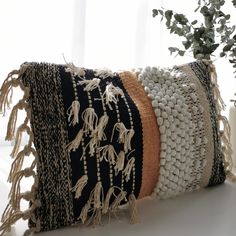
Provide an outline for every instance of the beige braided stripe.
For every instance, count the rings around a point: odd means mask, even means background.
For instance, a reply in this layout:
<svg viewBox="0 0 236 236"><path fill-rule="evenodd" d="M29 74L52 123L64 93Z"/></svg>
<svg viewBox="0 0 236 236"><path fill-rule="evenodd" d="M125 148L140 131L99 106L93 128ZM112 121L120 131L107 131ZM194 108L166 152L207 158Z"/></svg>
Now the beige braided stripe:
<svg viewBox="0 0 236 236"><path fill-rule="evenodd" d="M213 138L213 132L211 123L210 112L209 103L207 98L203 87L201 83L192 70L188 65L184 65L178 68L183 72L183 73L187 75L190 81L196 85L196 92L200 101L200 103L203 107L204 108L203 115L204 122L203 127L204 125L205 134L208 140L208 142L206 145L206 151L205 156L206 160L206 164L203 170L202 177L201 175L200 187L204 187L208 186L209 180L210 180L213 162L214 149Z"/></svg>
<svg viewBox="0 0 236 236"><path fill-rule="evenodd" d="M142 124L143 138L143 159L142 182L141 187L139 195L139 199L146 196L150 196L158 180L159 172L160 147L160 137L159 128L157 124L156 117L150 100L147 96L142 86L139 82L135 73L127 72L123 72L119 74L125 88L137 107L139 111Z"/></svg>

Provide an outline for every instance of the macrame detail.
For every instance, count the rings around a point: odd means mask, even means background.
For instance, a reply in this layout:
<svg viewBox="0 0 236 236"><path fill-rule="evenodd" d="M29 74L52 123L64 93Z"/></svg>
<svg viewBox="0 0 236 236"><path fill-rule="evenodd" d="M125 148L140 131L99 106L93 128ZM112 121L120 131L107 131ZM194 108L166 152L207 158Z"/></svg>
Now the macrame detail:
<svg viewBox="0 0 236 236"><path fill-rule="evenodd" d="M131 152L133 152L131 142L134 135L134 130L132 114L129 105L122 89L110 82L106 82L104 93L101 87L101 81L110 78L114 77L114 75L111 71L101 70L95 70L94 73L95 77L91 79L86 79L86 70L83 74L83 78L79 77L73 77L79 69L72 71L68 69L66 71L71 73L72 83L75 93L75 97L77 101L79 100L76 86L83 86L83 91L87 93L88 103L88 107L83 111L81 111L81 116L84 125L79 131L76 137L67 145L68 149L68 152L75 151L82 145L83 153L81 159L84 163L84 174L71 189L75 194L75 198L79 199L82 191L88 182L89 181L86 163L86 151L88 148L89 152L90 158L96 158L97 182L94 188L91 192L89 199L82 209L78 219L83 223L90 224L101 224L101 215L106 213L115 214L118 208L123 201L127 202L126 193L123 188L124 180L127 182L131 181L131 174L133 175L132 180L132 191L129 199L131 211L131 221L134 222L137 216L136 199L134 194L135 186L135 158L131 157L125 164L126 160ZM107 112L107 108L112 111L115 105L117 118L117 122L114 126L109 144L101 146L102 141L108 141L105 131L107 125L109 121L109 117ZM105 193L103 188L100 170L100 164L105 161L109 166L109 177L110 183L108 191ZM129 114L130 125L130 129L127 129L120 118L118 103L122 98ZM96 113L93 103L98 101L101 101L103 111L103 115L99 117ZM123 146L123 150L121 150L117 153L112 143L116 141L112 139L118 135L118 142ZM121 171L121 187L114 186L113 179L113 175L117 176ZM98 93L99 97L91 96L94 91ZM77 83L74 80L79 79ZM70 117L70 113L66 114ZM84 140L89 140L88 142Z"/></svg>
<svg viewBox="0 0 236 236"><path fill-rule="evenodd" d="M34 227L32 227L24 233L25 236L35 232L40 232L40 221L36 218L34 213L35 209L41 206L40 200L37 199L35 194L38 186L38 179L35 172L35 167L38 160L37 153L33 146L33 135L31 128L28 124L31 118L31 110L30 106L27 102L29 95L29 88L25 87L21 81L20 78L27 68L27 64L23 64L19 70L15 70L10 73L4 82L0 90L0 113L6 114L6 110L10 108L11 100L13 93L13 88L20 87L24 94L22 99L14 106L11 112L7 128L6 140L10 141L14 140L15 142L11 155L14 160L12 164L8 180L12 184L9 196L9 202L1 218L2 225L0 227L0 235L2 236L6 232L10 230L11 225L20 219L26 220L30 219L34 223ZM21 180L24 178L33 177L34 181L30 191L21 193ZM17 115L19 110L25 110L26 114L26 118L16 131ZM29 168L22 169L25 156L34 156L34 160ZM20 152L23 131L27 133L29 137L28 142ZM30 207L25 210L21 210L20 203L22 199L30 202Z"/></svg>
<svg viewBox="0 0 236 236"><path fill-rule="evenodd" d="M219 135L222 147L223 160L225 172L227 178L232 181L236 181L236 177L232 170L233 169L232 150L230 139L231 132L228 120L225 116L221 115L222 110L226 109L225 108L225 104L220 94L219 87L217 81L217 77L216 70L214 65L211 61L205 60L203 60L203 62L207 67L210 76L210 80L216 105L216 109L218 121L218 125Z"/></svg>
<svg viewBox="0 0 236 236"><path fill-rule="evenodd" d="M146 92L151 100L157 119L161 136L160 171L159 180L155 189L153 195L162 198L172 197L179 194L200 188L201 175L206 164L205 159L206 146L208 142L203 127L199 127L200 121L204 123L203 116L203 108L199 103L196 92L196 85L189 82L188 78L175 70L152 68L147 67L144 71L140 73L139 78ZM202 151L202 155L198 154Z"/></svg>

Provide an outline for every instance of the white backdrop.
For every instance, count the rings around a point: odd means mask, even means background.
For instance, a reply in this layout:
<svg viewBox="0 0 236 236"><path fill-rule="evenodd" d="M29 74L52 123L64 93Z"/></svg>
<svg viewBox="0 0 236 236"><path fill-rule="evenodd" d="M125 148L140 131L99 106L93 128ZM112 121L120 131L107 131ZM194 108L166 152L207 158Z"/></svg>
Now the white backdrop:
<svg viewBox="0 0 236 236"><path fill-rule="evenodd" d="M170 66L174 64L179 64L192 61L192 57L187 56L183 58L170 56L168 49L169 46L174 46L181 43L177 37L170 35L165 28L164 21L161 25L158 18L152 18L152 8L158 8L162 6L183 12L190 16L196 0L182 0L180 1L170 0L80 0L9 0L5 1L0 1L0 84L11 69L19 68L20 64L26 61L43 61L59 63L64 63L63 53L67 61L73 61L76 65L88 67L89 68L108 67L115 70L120 69L127 69L148 66ZM220 84L223 97L227 103L232 96L236 91L236 79L233 78L231 66L224 62L219 60L216 63L218 70ZM0 146L5 133L7 119L0 118ZM231 12L236 12L232 7ZM232 22L236 23L235 17Z"/></svg>

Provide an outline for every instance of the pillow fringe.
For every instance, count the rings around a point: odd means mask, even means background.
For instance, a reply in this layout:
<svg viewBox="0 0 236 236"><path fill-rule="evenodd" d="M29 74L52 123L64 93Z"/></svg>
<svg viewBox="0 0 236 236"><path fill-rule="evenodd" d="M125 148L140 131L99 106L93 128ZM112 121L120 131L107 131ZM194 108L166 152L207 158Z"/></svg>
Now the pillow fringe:
<svg viewBox="0 0 236 236"><path fill-rule="evenodd" d="M207 66L210 77L214 95L215 101L216 101L217 113L219 121L219 136L221 140L222 148L223 159L224 167L227 179L230 181L236 181L236 176L233 172L232 147L231 148L230 138L230 134L231 132L229 123L227 118L226 117L221 115L221 111L224 110L226 106L220 94L219 87L217 81L217 75L215 67L211 60L203 60L204 64ZM223 128L221 131L220 128L221 128L220 123L222 123Z"/></svg>
<svg viewBox="0 0 236 236"><path fill-rule="evenodd" d="M26 230L24 234L26 236L34 232L40 232L40 222L36 218L34 212L41 205L39 200L35 199L35 192L38 186L38 180L34 170L38 160L36 151L33 147L33 132L28 124L31 117L31 108L27 101L29 97L29 88L24 86L21 80L21 77L25 72L28 66L25 62L19 70L15 70L8 74L0 90L0 111L5 117L7 109L10 109L10 105L12 101L13 88L18 87L24 92L23 97L12 109L7 127L6 140L10 141L14 140L15 142L13 149L10 155L14 158L8 178L8 181L12 184L8 199L9 197L9 202L2 215L1 220L2 224L0 227L0 236L4 235L5 232L9 231L12 225L20 219L26 220L30 219L36 225L32 225L31 228ZM33 177L34 181L30 191L21 193L21 180L25 177ZM18 112L20 110L25 110L26 114L26 118L16 131L16 127ZM25 156L29 156L34 155L34 160L31 165L31 166L22 170L24 159ZM22 136L25 131L28 134L29 138L28 142L20 152ZM22 212L20 205L21 199L32 202L31 203L30 207Z"/></svg>

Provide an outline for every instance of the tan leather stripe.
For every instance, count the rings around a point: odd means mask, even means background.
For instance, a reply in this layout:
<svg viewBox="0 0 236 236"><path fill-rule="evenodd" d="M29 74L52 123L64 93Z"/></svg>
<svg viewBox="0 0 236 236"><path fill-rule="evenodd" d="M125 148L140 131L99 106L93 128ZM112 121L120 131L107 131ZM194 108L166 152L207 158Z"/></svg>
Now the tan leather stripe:
<svg viewBox="0 0 236 236"><path fill-rule="evenodd" d="M151 102L137 78L137 76L135 73L127 72L120 73L120 77L126 90L136 105L139 111L142 124L143 138L143 159L142 182L141 187L139 195L139 198L142 198L146 196L150 196L158 180L159 172L160 143L160 136L159 129L157 124L156 117Z"/></svg>

